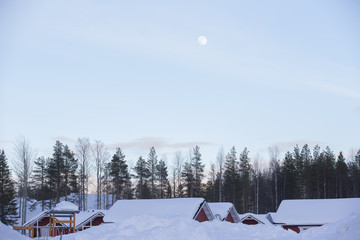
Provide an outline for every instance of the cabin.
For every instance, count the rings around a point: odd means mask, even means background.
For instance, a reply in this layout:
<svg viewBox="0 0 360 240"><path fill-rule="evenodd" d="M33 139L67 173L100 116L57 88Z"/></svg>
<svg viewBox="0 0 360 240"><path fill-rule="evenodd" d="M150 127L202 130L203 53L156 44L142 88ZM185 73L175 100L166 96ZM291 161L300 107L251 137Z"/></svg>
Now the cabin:
<svg viewBox="0 0 360 240"><path fill-rule="evenodd" d="M325 224L334 222L347 217L354 211L360 211L360 198L344 198L340 199L312 199L290 200L283 200L275 213L270 213L267 217L269 221L276 225L281 225L285 229L290 229L298 233L299 233L309 228L321 226Z"/></svg>
<svg viewBox="0 0 360 240"><path fill-rule="evenodd" d="M240 222L244 224L249 225L265 224L265 222L262 216L261 215L257 215L253 213L247 213L239 215L240 221Z"/></svg>
<svg viewBox="0 0 360 240"><path fill-rule="evenodd" d="M34 229L34 234L33 232L32 237L40 237L44 234L44 230L48 232L50 231L50 223L51 219L50 215L48 211L44 211L42 212L31 219L24 224L23 227L31 227L31 225ZM56 230L55 234L58 235L64 234L68 234L70 231L69 227L66 224L57 222L55 225L57 230ZM56 218L54 219L57 221L60 219ZM50 233L46 233L47 236Z"/></svg>
<svg viewBox="0 0 360 240"><path fill-rule="evenodd" d="M237 223L240 222L240 219L238 214L237 211L232 203L228 202L220 202L216 203L208 203L209 206L215 218L221 221L225 221L233 223Z"/></svg>
<svg viewBox="0 0 360 240"><path fill-rule="evenodd" d="M145 215L149 216L165 218L172 217L183 217L196 220L197 222L212 221L214 217L208 204L203 198L175 198L173 199L146 199L124 200L120 200L116 201L114 205L108 210L104 218L105 223L121 222L134 216L141 216Z"/></svg>
<svg viewBox="0 0 360 240"><path fill-rule="evenodd" d="M94 226L97 226L103 223L103 219L105 215L104 212L106 211L102 210L101 211L97 210L87 210L89 211L80 212L80 213L76 215L76 225L75 227L76 231L81 231L90 228Z"/></svg>

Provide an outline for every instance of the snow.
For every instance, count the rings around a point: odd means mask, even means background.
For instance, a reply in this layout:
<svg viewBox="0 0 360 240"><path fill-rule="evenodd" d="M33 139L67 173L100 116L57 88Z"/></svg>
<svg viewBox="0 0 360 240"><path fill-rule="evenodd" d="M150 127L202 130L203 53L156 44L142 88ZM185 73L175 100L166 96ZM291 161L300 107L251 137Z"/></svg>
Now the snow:
<svg viewBox="0 0 360 240"><path fill-rule="evenodd" d="M63 202L58 203L53 210L56 211L79 211L78 206L71 202L65 201L61 201Z"/></svg>
<svg viewBox="0 0 360 240"><path fill-rule="evenodd" d="M128 219L134 216L140 216L144 215L158 217L184 217L190 219L192 219L196 213L204 199L202 198L178 198L174 199L150 199L128 200L120 200L116 201L114 205L110 208L104 218L104 222L120 222L126 219Z"/></svg>
<svg viewBox="0 0 360 240"><path fill-rule="evenodd" d="M209 206L212 212L216 219L216 215L220 215L221 219L221 220L225 218L228 215L230 208L234 207L232 203L226 202L220 202L216 203L208 203Z"/></svg>
<svg viewBox="0 0 360 240"><path fill-rule="evenodd" d="M24 240L31 239L24 236L12 229L12 227L10 226L4 225L0 220L0 239L3 240Z"/></svg>
<svg viewBox="0 0 360 240"><path fill-rule="evenodd" d="M259 214L249 213L245 213L243 214L239 214L239 217L241 221L249 217L254 219L260 221L259 224L271 224L267 218L266 219L266 214Z"/></svg>
<svg viewBox="0 0 360 240"><path fill-rule="evenodd" d="M343 218L355 211L360 211L360 198L345 198L341 199L314 199L292 200L283 200L280 205L276 213L270 215L275 223L285 223L289 225L294 224L311 225L322 224L334 222Z"/></svg>
<svg viewBox="0 0 360 240"><path fill-rule="evenodd" d="M304 240L327 240L331 239L342 240L360 240L360 211L357 211L344 218L339 221L332 223L327 224L320 227L313 228L305 230L300 234L299 239Z"/></svg>

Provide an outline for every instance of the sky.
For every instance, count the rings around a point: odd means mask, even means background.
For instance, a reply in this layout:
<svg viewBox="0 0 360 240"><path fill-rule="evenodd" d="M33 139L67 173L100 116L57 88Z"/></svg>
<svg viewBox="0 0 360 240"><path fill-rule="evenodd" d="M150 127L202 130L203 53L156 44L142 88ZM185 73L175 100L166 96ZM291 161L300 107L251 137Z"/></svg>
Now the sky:
<svg viewBox="0 0 360 240"><path fill-rule="evenodd" d="M184 158L195 145L199 145L203 160L208 165L215 163L218 150L223 147L225 154L234 145L239 153L247 146L250 158L268 160L268 147L277 145L282 155L298 144L329 146L336 152L343 151L348 158L351 150L360 148L360 3L354 0L332 1L325 0L277 1L119 1L112 0L36 1L2 0L0 6L0 145L11 159L14 141L20 136L27 138L40 156L51 156L55 141L59 140L74 150L77 138L88 137L90 141L103 140L112 155L117 147L122 148L129 162L134 163L140 155L146 158L151 146L155 147L160 158L164 156L171 165L175 151L182 151ZM207 37L207 45L200 45L197 40L199 36Z"/></svg>

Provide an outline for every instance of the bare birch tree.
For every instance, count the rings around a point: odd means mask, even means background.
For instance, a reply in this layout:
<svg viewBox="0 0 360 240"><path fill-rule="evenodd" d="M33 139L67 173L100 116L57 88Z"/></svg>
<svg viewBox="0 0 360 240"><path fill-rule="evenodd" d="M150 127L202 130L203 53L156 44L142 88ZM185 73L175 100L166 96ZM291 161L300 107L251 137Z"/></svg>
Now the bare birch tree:
<svg viewBox="0 0 360 240"><path fill-rule="evenodd" d="M28 185L33 165L33 161L36 157L36 151L32 148L31 148L29 140L28 140L22 136L17 138L14 145L14 163L15 172L18 178L20 191L19 193L20 197L20 202L21 202L19 211L21 216L21 224L23 225L26 221L27 202L28 194Z"/></svg>
<svg viewBox="0 0 360 240"><path fill-rule="evenodd" d="M92 150L93 156L95 160L96 178L96 183L97 203L97 209L102 209L101 201L102 199L102 192L103 194L102 187L102 181L104 166L106 161L109 156L107 151L103 142L99 140L95 140L95 144L93 146Z"/></svg>
<svg viewBox="0 0 360 240"><path fill-rule="evenodd" d="M90 142L88 138L79 138L77 142L76 149L79 162L79 179L80 183L79 204L79 211L83 211L87 210L87 195L88 191L90 162L91 149Z"/></svg>
<svg viewBox="0 0 360 240"><path fill-rule="evenodd" d="M275 201L275 208L276 210L279 205L278 186L278 179L280 172L280 165L279 154L279 150L278 146L275 145L270 147L269 146L268 150L270 158L270 169L272 173L274 180Z"/></svg>

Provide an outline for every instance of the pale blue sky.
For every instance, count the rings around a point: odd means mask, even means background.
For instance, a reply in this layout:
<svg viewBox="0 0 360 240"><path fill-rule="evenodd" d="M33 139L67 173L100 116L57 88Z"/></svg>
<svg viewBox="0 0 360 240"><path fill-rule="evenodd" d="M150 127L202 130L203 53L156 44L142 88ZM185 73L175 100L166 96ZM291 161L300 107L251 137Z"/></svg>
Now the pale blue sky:
<svg viewBox="0 0 360 240"><path fill-rule="evenodd" d="M281 150L292 150L296 143L328 145L336 152L360 148L360 3L354 0L330 1L105 1L33 1L1 0L0 5L0 147L12 152L12 143L20 134L28 138L41 155L50 156L56 138L73 147L77 137L88 137L92 140L99 139L108 145L112 154L115 146L122 147L129 160L135 161L138 155L147 156L150 146L155 146L159 155L166 153L170 162L174 151L182 150L184 154L198 143L206 163L214 162L219 148L223 146L226 153L234 144L238 152L247 146L253 158L258 152L262 158L267 159L267 147L277 144ZM206 46L199 45L196 38L205 35L209 41Z"/></svg>

